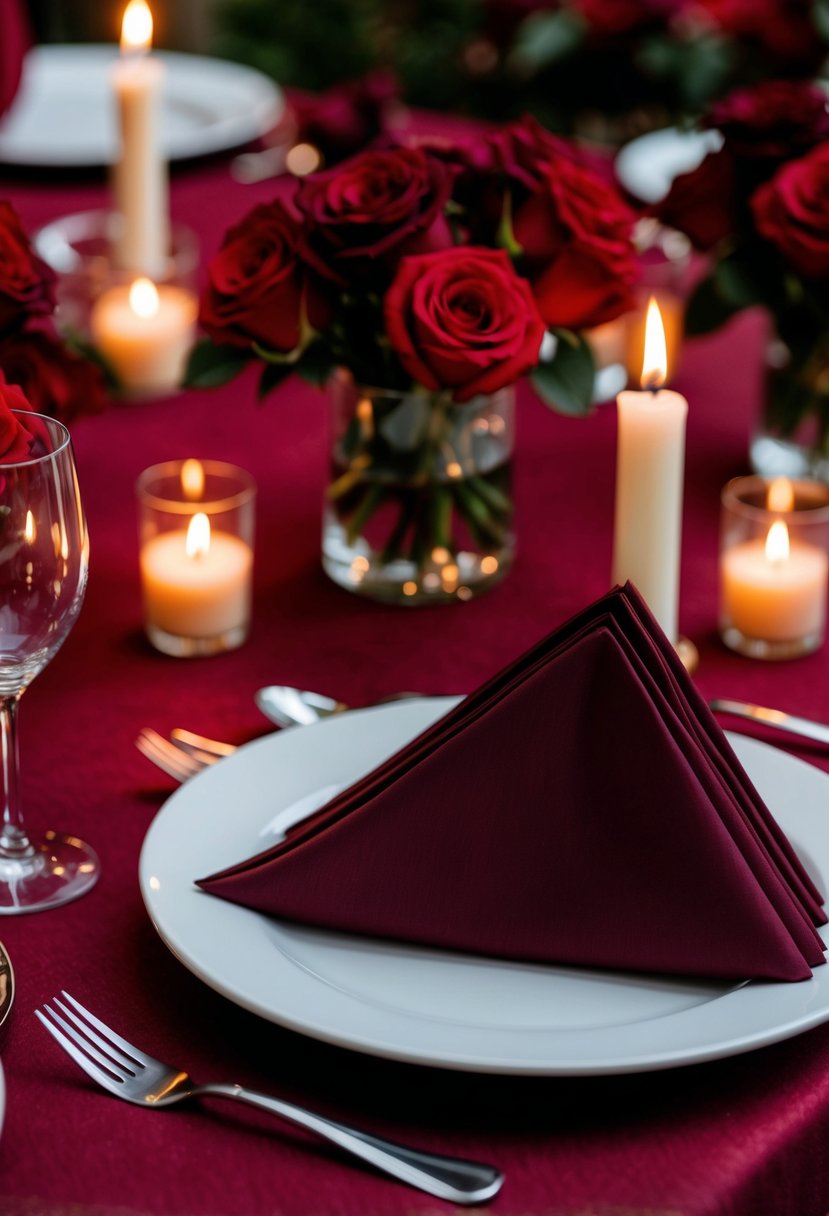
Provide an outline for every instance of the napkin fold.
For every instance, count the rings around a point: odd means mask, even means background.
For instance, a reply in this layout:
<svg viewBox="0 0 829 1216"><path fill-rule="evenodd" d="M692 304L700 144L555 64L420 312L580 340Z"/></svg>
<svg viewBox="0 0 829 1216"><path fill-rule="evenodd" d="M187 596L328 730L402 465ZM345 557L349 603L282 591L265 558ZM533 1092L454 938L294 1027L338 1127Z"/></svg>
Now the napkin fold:
<svg viewBox="0 0 829 1216"><path fill-rule="evenodd" d="M629 584L604 596L508 666L415 739L265 851L198 882L204 891L282 918L354 933L526 961L729 978L806 979L825 957L816 925L826 922L821 895L751 782L671 646L635 589Z"/></svg>

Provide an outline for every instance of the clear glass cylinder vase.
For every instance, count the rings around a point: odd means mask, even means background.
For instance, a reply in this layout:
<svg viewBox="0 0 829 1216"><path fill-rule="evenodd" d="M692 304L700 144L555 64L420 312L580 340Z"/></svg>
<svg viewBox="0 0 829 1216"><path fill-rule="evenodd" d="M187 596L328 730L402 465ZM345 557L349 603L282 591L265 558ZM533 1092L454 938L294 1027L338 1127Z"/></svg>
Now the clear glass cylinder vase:
<svg viewBox="0 0 829 1216"><path fill-rule="evenodd" d="M514 390L511 386L457 405L448 393L420 389L403 392L357 386L347 372L337 372L329 382L330 430L330 479L326 490L323 515L322 564L330 578L345 589L381 601L412 605L469 599L493 586L505 575L513 559L514 545L511 479L514 438Z"/></svg>
<svg viewBox="0 0 829 1216"><path fill-rule="evenodd" d="M829 483L829 333L824 341L809 345L808 353L798 354L777 336L766 343L763 404L760 418L751 439L750 455L753 471L765 477L811 478Z"/></svg>

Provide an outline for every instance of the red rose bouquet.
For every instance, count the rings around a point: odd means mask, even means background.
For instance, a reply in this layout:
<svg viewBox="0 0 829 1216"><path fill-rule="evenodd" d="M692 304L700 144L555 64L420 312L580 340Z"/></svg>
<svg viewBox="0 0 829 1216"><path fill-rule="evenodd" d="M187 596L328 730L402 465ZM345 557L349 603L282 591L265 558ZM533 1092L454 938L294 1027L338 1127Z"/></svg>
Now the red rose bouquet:
<svg viewBox="0 0 829 1216"><path fill-rule="evenodd" d="M379 146L293 184L293 193L255 209L227 234L209 269L199 319L208 336L193 353L186 382L202 387L222 382L254 360L261 364L260 393L266 393L295 370L315 382L352 383L355 411L362 400L363 418L346 419L334 459L336 474L329 495L346 550L366 540L356 556L382 555L382 565L406 559L404 583L419 587L434 550L447 555L453 568L460 550L502 556L509 530L510 497L498 471L505 461L484 456L482 468L468 455L493 428L488 417L477 418L477 431L463 437L493 394L506 393L527 373L546 402L570 413L586 412L591 402L594 373L591 352L582 332L628 310L638 270L631 234L634 216L615 191L578 159L570 147L529 119L464 145ZM376 531L368 542L363 532L370 522Z"/></svg>
<svg viewBox="0 0 829 1216"><path fill-rule="evenodd" d="M55 305L53 272L34 252L18 217L9 203L0 199L0 379L21 387L33 410L67 422L84 413L98 412L105 405L105 381L99 367L65 345L56 335L52 321Z"/></svg>
<svg viewBox="0 0 829 1216"><path fill-rule="evenodd" d="M723 134L722 148L709 154L697 169L676 179L658 210L663 221L685 231L698 248L710 254L710 269L690 301L685 323L689 333L709 332L743 309L758 306L766 310L772 324L764 431L751 453L759 472L829 475L829 114L825 92L814 85L785 81L771 81L733 94L713 107L704 121ZM808 452L800 453L798 436L805 424L808 430ZM787 466L769 465L763 453L772 453Z"/></svg>

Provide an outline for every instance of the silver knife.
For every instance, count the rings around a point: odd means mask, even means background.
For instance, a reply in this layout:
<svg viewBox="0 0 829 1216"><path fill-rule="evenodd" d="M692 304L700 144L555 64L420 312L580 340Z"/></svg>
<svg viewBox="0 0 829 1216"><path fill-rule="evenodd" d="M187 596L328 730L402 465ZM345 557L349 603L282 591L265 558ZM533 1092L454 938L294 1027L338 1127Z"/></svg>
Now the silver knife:
<svg viewBox="0 0 829 1216"><path fill-rule="evenodd" d="M829 745L829 726L776 709L755 705L748 703L723 699L716 699L709 702L709 706L714 712L727 714L753 721L772 728L817 742Z"/></svg>

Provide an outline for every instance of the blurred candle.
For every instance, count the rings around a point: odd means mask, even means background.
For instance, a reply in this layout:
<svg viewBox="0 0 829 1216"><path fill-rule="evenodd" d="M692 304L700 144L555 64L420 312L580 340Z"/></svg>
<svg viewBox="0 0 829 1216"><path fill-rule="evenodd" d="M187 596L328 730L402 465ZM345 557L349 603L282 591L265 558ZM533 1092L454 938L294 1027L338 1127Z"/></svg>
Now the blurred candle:
<svg viewBox="0 0 829 1216"><path fill-rule="evenodd" d="M144 0L130 0L123 15L120 59L113 67L111 77L117 107L120 147L114 175L115 206L123 221L117 257L125 270L157 277L162 273L169 246L168 193L167 171L160 152L159 113L163 76L162 64L148 54L152 44L153 23L151 11Z"/></svg>
<svg viewBox="0 0 829 1216"><path fill-rule="evenodd" d="M668 638L675 644L678 640L678 608L685 432L688 402L679 394L661 389L666 373L665 334L657 304L653 299L649 305L641 383L644 391L624 391L617 396L618 434L613 567L613 583L624 583L629 578L639 589Z"/></svg>
<svg viewBox="0 0 829 1216"><path fill-rule="evenodd" d="M116 286L104 292L95 302L90 317L90 333L94 345L114 373L123 388L137 392L163 393L174 390L181 383L189 351L194 341L197 306L196 296L183 288L170 285L157 286L145 278L138 278L129 286Z"/></svg>

